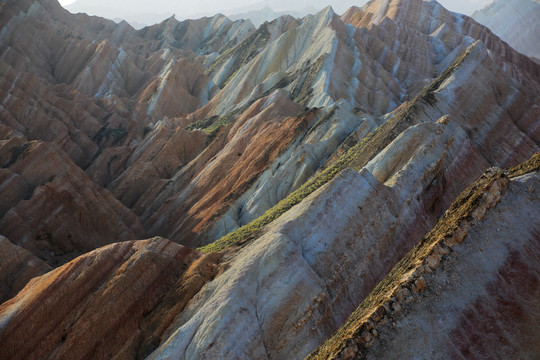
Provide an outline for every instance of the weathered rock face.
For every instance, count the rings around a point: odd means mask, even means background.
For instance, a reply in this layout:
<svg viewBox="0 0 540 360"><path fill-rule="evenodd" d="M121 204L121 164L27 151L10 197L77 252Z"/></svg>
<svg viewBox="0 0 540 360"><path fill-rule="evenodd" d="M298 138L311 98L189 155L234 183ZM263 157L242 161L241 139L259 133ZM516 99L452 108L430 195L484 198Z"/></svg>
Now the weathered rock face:
<svg viewBox="0 0 540 360"><path fill-rule="evenodd" d="M0 71L2 75L0 82L0 98L2 102L0 123L6 130L2 132L2 140L16 136L34 140L40 140L57 143L62 149L79 167L86 167L99 150L99 145L111 144L117 141L131 140L134 134L129 135L129 130L125 129L122 134L122 139L116 138L110 134L105 134L105 129L116 122L123 122L122 115L109 113L110 108L71 89L64 85L52 86L47 82L28 73L19 72L5 63L0 62Z"/></svg>
<svg viewBox="0 0 540 360"><path fill-rule="evenodd" d="M9 240L0 235L0 262L2 271L0 273L0 304L16 295L32 278L43 274L51 270L50 266L23 248L13 245Z"/></svg>
<svg viewBox="0 0 540 360"><path fill-rule="evenodd" d="M88 97L105 98L123 111L127 118L115 126L132 131L136 130L131 139L141 137L144 126L163 117L190 113L205 104L218 90L204 73L204 68L196 58L200 52L224 51L246 38L254 29L250 22L240 21L233 22L223 16L198 20L179 22L172 18L154 26L137 31L124 22L119 24L82 14L71 15L54 0L32 1L27 0L5 6L0 25L3 29L0 39L0 51L3 55L1 60L19 72L29 73L51 84L64 83L79 91ZM34 38L40 38L42 46L34 44ZM46 88L46 84L41 84L38 89Z"/></svg>
<svg viewBox="0 0 540 360"><path fill-rule="evenodd" d="M80 257L65 265L31 281L17 296L0 306L0 351L6 359L24 358L35 359L53 357L59 359L75 358L82 359L108 359L117 356L124 358L134 358L142 345L147 345L144 341L154 328L150 329L141 326L144 320L164 298L171 287L183 276L188 274L190 265L201 255L195 251L160 238L141 241L130 241L102 248Z"/></svg>
<svg viewBox="0 0 540 360"><path fill-rule="evenodd" d="M97 247L114 242L143 237L145 233L135 215L113 198L110 193L92 183L80 168L87 169L92 179L103 185L108 184L123 172L134 149L128 145L137 143L162 115L190 113L209 100L216 89L204 74L204 69L192 51L215 51L233 46L247 36L253 29L249 22L232 22L222 16L180 23L173 19L137 33L125 23L119 24L83 15L70 15L53 0L10 2L2 5L0 47L2 58L0 65L0 117L2 157L2 202L0 206L2 230L13 242L26 248L51 264L60 264ZM165 178L172 176L171 162L178 159L184 164L205 145L206 136L182 130L160 155L168 161L159 172ZM190 138L193 149L181 154L176 151L185 147ZM28 159L16 164L27 155L30 150Z"/></svg>
<svg viewBox="0 0 540 360"><path fill-rule="evenodd" d="M487 174L461 195L437 225L422 241L384 280L349 319L346 325L311 355L312 359L393 358L508 358L535 358L540 353L538 315L539 270L537 259L539 250L540 228L539 218L540 153L525 166L505 173L498 169Z"/></svg>
<svg viewBox="0 0 540 360"><path fill-rule="evenodd" d="M425 84L442 71L475 39L484 39L494 58L521 80L539 70L482 27L469 19L449 12L436 3L416 1L367 4L363 9L351 9L341 19L330 9L302 20L283 17L254 31L245 22L232 22L221 16L182 22L171 18L158 25L135 31L128 26L81 15L71 16L51 1L33 2L20 2L6 24L3 39L6 55L4 91L6 123L27 138L55 142L100 185L108 187L114 195L139 216L148 232L195 246L204 245L255 219L305 182L331 155L345 139L357 141L384 121L376 117L411 99ZM264 107L253 105L262 95L268 104L285 96L304 104L329 106L316 114L289 139L276 139L271 156L254 157L244 149L249 138L252 150L268 146L263 136L252 138L266 127L263 120L251 121ZM194 128L205 128L210 133L222 124L249 122L250 129L240 140L225 130L209 137L182 129L189 121L196 121ZM61 57L51 60L46 51L31 45L30 36L45 26L48 30L46 42L53 50L62 46ZM302 119L299 108L286 105L284 114ZM206 106L185 118L161 119L166 115L178 116L192 112L207 102ZM203 59L209 77L193 51L210 54ZM35 120L29 123L24 108L33 108ZM12 42L20 33L28 44ZM49 83L63 82L70 85L56 85L51 93ZM279 88L286 89L277 97L270 96ZM276 114L267 112L266 119L277 120ZM29 96L29 89L46 89ZM87 104L74 112L74 104ZM527 121L535 121L533 109ZM51 111L56 113L49 128ZM285 176L286 182L277 181L278 176ZM28 71L19 78L17 70ZM223 89L219 90L208 77ZM15 58L27 59L16 63Z"/></svg>
<svg viewBox="0 0 540 360"><path fill-rule="evenodd" d="M133 177L126 177L117 185L113 183L112 192L126 203L137 200L136 208L144 211L141 217L153 232L159 233L192 246L198 246L202 244L194 241L192 233L202 232L209 222L227 210L229 204L242 195L257 179L264 170L278 158L306 129L315 118L314 113L297 116L301 108L278 92L275 96L259 100L249 108L238 118L230 129L219 131L207 149L188 168L188 173L181 171L174 176L173 180L162 184L156 193L171 197L165 201L155 198L156 189L149 189L144 198L134 193L134 200L126 199L121 193L133 188L124 183ZM209 157L213 157L208 164L201 168L202 162L208 162ZM186 131L180 128L179 132Z"/></svg>
<svg viewBox="0 0 540 360"><path fill-rule="evenodd" d="M483 9L477 11L471 16L478 22L488 27L498 36L507 42L514 48L520 52L528 56L540 59L540 47L538 43L540 36L540 26L538 19L540 16L540 1L536 0L497 0L487 6Z"/></svg>

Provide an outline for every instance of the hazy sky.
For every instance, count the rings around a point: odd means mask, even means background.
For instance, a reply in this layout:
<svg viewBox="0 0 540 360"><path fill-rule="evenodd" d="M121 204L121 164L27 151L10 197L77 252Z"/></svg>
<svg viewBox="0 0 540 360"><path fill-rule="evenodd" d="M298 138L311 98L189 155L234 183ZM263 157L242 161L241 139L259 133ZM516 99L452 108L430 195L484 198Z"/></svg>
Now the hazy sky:
<svg viewBox="0 0 540 360"><path fill-rule="evenodd" d="M449 10L462 13L469 15L473 13L474 11L482 8L494 0L439 0L439 2ZM249 4L253 4L254 0L230 0L226 2L216 1L217 5L216 8L217 12L225 3L227 8L239 7L239 8ZM367 2L367 0L352 0L350 1L340 1L341 4L349 3L352 5L356 5L360 6ZM176 3L180 4L183 2L192 6L198 2L191 0L175 0ZM67 5L76 1L74 0L60 0L61 5ZM345 6L334 6L336 12L340 13L344 11L341 7ZM208 8L206 6L200 8L200 12L207 12ZM327 2L332 6L332 0ZM151 6L152 2L150 1L147 3ZM282 10L281 8L276 10Z"/></svg>

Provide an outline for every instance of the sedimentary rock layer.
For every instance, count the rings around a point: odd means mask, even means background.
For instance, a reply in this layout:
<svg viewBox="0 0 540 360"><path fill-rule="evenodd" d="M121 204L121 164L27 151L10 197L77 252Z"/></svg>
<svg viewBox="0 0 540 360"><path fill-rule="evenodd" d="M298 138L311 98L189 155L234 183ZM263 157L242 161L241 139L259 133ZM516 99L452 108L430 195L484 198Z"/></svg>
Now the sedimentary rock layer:
<svg viewBox="0 0 540 360"><path fill-rule="evenodd" d="M329 336L346 317L390 270L428 231L456 196L492 162L511 163L517 159L525 159L539 149L537 144L519 131L512 121L488 125L493 138L487 141L474 135L471 122L459 112L453 112L455 116L436 118L460 98L455 96L470 79L464 74L481 73L493 65L484 48L479 43L405 108L355 148L351 166L361 166L360 172L346 170L273 222L260 237L241 249L231 261L229 269L203 288L200 298L192 303L177 319L175 333L155 351L154 356L194 356L203 352L215 357L254 357L283 358L285 354L299 358L308 354L325 336ZM511 154L500 148L490 146L490 141L514 141L508 132L497 134L495 129L514 128L516 138L523 142ZM233 335L241 325L244 336L240 338ZM219 327L214 326L218 318Z"/></svg>
<svg viewBox="0 0 540 360"><path fill-rule="evenodd" d="M492 169L461 195L434 228L422 239L421 243L400 262L350 317L345 326L310 355L310 359L409 358L518 358L535 358L540 353L539 342L538 286L540 270L537 265L540 234L539 214L540 153L522 166L505 172L499 169Z"/></svg>
<svg viewBox="0 0 540 360"><path fill-rule="evenodd" d="M173 18L139 31L98 18L68 14L54 0L2 2L0 16L0 233L12 242L1 241L7 252L21 257L19 262L2 256L0 266L7 269L1 295L11 299L0 306L0 353L11 358L73 357L82 358L303 358L339 329L376 287L437 222L461 192L491 166L507 167L519 164L540 150L540 67L473 20L447 11L435 1L405 0L373 1L340 17L329 8L303 19L281 18L256 30L248 23L230 21L222 16L179 22ZM494 178L506 209L495 218L513 225L524 212L505 215L520 200L525 211L538 203L534 173L507 181L498 170ZM425 277L413 283L432 308L430 292L446 279L437 275L448 249L441 247L418 258L427 274L432 269L434 288ZM331 348L354 355L371 347L382 354L371 327L358 343L348 338L345 347ZM474 347L455 323L447 333L462 354ZM484 247L465 250L501 256L497 270L512 258L506 253ZM389 328L387 339L411 357L400 333ZM500 198L497 192L483 187L477 198L491 206ZM390 314L409 304L399 299L388 304ZM16 295L30 278L48 270L44 262L56 269L32 281ZM507 355L521 344L509 334ZM487 302L513 298L487 293ZM474 289L491 289L484 280L477 280ZM129 242L157 234L165 238ZM529 200L521 190L533 185ZM528 252L516 247L520 262ZM465 272L466 251L458 259ZM484 212L474 211L478 227ZM201 247L206 255L183 246ZM422 322L420 307L413 319ZM524 237L535 233L524 227Z"/></svg>

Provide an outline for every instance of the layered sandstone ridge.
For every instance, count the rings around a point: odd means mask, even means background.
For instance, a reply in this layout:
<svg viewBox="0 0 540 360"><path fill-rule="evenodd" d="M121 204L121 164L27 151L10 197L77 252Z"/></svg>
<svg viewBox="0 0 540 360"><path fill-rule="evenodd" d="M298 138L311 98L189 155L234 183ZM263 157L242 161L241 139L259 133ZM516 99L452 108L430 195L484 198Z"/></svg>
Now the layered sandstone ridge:
<svg viewBox="0 0 540 360"><path fill-rule="evenodd" d="M485 101L476 113L459 114L462 118L488 116L497 121L507 116L503 109L523 103L534 104L537 90L533 89L538 68L471 19L447 11L435 2L408 1L372 2L362 9L351 8L341 19L330 8L301 20L283 17L254 30L248 22L232 22L222 16L179 22L173 18L139 31L96 18L68 14L52 1L23 1L7 9L2 43L5 78L2 87L4 124L17 132L10 135L57 143L96 183L109 189L117 199L136 213L148 233L193 246L205 245L254 220L298 188L329 159L336 160L346 147L341 146L345 138L352 145L389 118L380 116L413 99L415 94L442 72L477 39L483 39L488 57L495 63L488 71L504 72L497 98ZM524 113L527 104L511 116L526 130L536 113L534 106ZM291 136L272 140L256 134L275 130L275 136L295 128ZM296 103L325 107L302 114ZM36 47L31 38L46 29L42 47ZM450 108L433 115L438 118L456 112ZM279 103L283 112L269 111L273 102ZM505 82L514 77L516 93ZM538 129L533 129L527 135L536 140ZM275 148L268 153L258 151L270 145ZM241 123L250 129L236 132ZM495 159L490 164L509 165ZM380 22L368 15L377 12ZM66 58L76 64L65 67ZM186 117L182 116L204 106Z"/></svg>
<svg viewBox="0 0 540 360"><path fill-rule="evenodd" d="M377 116L412 98L433 77L441 73L473 43L474 36L485 39L486 43L478 44L486 69L477 71L479 79L489 79L490 71L503 72L501 80L471 82L452 90L444 109L428 116L438 117L457 114L464 124L471 116L478 126L467 126L472 132L481 133L481 117L486 116L493 122L510 121L503 109L521 107L511 116L517 124L519 137L523 131L537 143L538 129L529 128L539 112L535 104L538 92L536 81L538 66L506 45L487 30L471 20L449 12L436 3L411 1L407 8L404 1L390 13L383 13L383 24L360 28L347 25L329 9L300 22L282 18L261 27L247 39L207 64L211 75L226 86L206 106L189 116L190 122L198 119L189 129L200 128L211 135L207 140L207 147L193 152L193 160L184 163L161 156L154 161L150 156L135 160L152 140L159 144L169 138L161 129L144 140L126 163L123 152L116 159L115 172L120 175L99 174L101 181L126 205L136 212L152 235L159 235L194 246L204 245L257 218L293 191L297 190L331 155L346 138L353 144L386 120ZM246 174L246 152L238 150L236 158L228 151L238 146L236 139L225 134L228 130L218 130L220 125L240 124L263 109L259 105L287 97L302 103L300 97L313 100L321 97L309 89L310 84L320 84L317 89L331 91L333 78L350 79L342 71L356 69L374 92L372 96L361 86L351 93L346 86L335 86L348 94L335 94L336 98L345 97L335 103L330 96L322 103L327 105L313 114L314 118L296 135L303 140L278 147L278 152L262 161L256 174ZM197 205L185 195L186 190L197 199L211 199L213 188L224 193L217 172L232 167L228 177L243 185L220 197L219 204L202 212L194 210L206 206L203 200ZM395 85L410 84L391 95L378 87L388 70L398 77L386 79ZM398 13L409 11L412 18L432 19L420 24L402 21ZM338 47L331 61L325 54L315 66L312 60L327 52L330 43ZM148 173L150 169L170 168L166 177ZM520 160L512 159L499 163L499 159L489 159L490 164L511 165ZM189 145L193 135L180 135L181 130L175 130L174 142L182 136ZM259 131L258 122L248 121L251 134ZM112 158L112 152L106 152L97 162L102 164ZM348 22L349 16L366 10L351 9L343 18ZM536 146L529 142L524 153L530 156ZM187 119L171 120L177 128ZM354 56L345 56L352 46L356 48ZM286 182L271 180L277 175L285 177ZM484 89L498 88L495 97ZM295 91L288 80L299 82ZM466 79L468 70L464 70L459 81ZM467 106L453 107L463 100ZM292 111L287 116L303 117ZM366 98L355 98L355 91ZM128 184L135 184L130 191L126 191ZM320 40L335 38L335 43ZM222 145L228 148L226 152L219 151ZM384 102L379 108L377 96ZM340 57L339 64L329 64ZM204 165L208 159L214 159L208 166ZM238 89L246 90L245 97ZM297 160L304 164L298 168ZM276 88L285 88L276 93ZM392 106L387 102L394 99Z"/></svg>
<svg viewBox="0 0 540 360"><path fill-rule="evenodd" d="M310 359L416 358L426 359L435 356L445 358L534 358L539 354L538 296L539 270L535 259L538 255L539 224L540 152L520 167L504 172L499 169L492 169L460 196L436 226L423 238L421 243L400 262L351 316L344 327L310 355Z"/></svg>
<svg viewBox="0 0 540 360"><path fill-rule="evenodd" d="M302 112L300 106L289 100L283 91L276 92L258 101L241 113L230 127L216 129L205 149L197 147L182 161L175 161L167 152L177 138L181 137L187 145L190 137L206 138L203 132L186 133L183 128L162 124L152 132L128 161L128 168L109 187L114 195L137 213L150 232L195 246L204 245L255 219L305 182L352 132L356 131L359 136L365 135L377 126L373 118L366 116L358 118L354 110L345 102L338 103L329 109ZM170 169L169 174L160 176L162 168ZM166 135L163 126L167 126L170 135Z"/></svg>
<svg viewBox="0 0 540 360"><path fill-rule="evenodd" d="M306 17L302 23L288 30L253 57L249 56L242 59L241 67L229 70L230 65L238 65L238 55L226 53L209 68L218 83L225 83L224 89L199 112L198 116L222 115L270 91L277 86L288 90L296 101L309 106L324 106L342 98L372 114L381 115L393 110L437 76L475 40L482 40L487 47L509 63L514 63L538 76L538 67L526 57L518 53L484 27L467 17L449 12L435 1L408 0L372 1L363 8L352 8L340 19L330 7L313 16ZM263 25L249 40L237 47L248 53L258 49L272 37Z"/></svg>
<svg viewBox="0 0 540 360"><path fill-rule="evenodd" d="M2 99L4 115L21 123L30 116L46 117L61 121L68 128L75 127L77 132L70 131L66 138L71 152L77 151L73 158L80 166L87 167L90 159L104 146L103 137L114 137L112 145L129 144L142 138L144 128L167 116L176 116L190 113L202 106L219 90L204 73L203 60L198 60L201 53L209 54L229 48L246 38L254 29L250 22L240 21L233 22L221 15L209 18L179 22L172 18L137 32L124 22L119 24L83 14L71 15L53 0L34 1L26 0L3 6L0 22L2 33L0 40L1 65L6 77ZM51 130L45 129L44 136L35 131L29 139L51 141ZM84 114L72 104L73 99L90 114ZM81 104L96 102L99 109L90 109ZM31 113L21 114L20 110L24 105ZM81 119L92 124L81 127ZM49 89L59 100L42 90ZM78 162L83 152L86 162ZM40 37L39 45L34 41ZM54 88L61 83L62 88Z"/></svg>

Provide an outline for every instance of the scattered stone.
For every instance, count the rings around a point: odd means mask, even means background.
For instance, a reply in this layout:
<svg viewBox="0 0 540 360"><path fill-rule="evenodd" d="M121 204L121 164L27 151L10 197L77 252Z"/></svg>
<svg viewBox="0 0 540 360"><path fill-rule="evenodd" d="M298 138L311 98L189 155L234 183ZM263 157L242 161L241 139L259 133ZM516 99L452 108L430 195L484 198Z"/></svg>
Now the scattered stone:
<svg viewBox="0 0 540 360"><path fill-rule="evenodd" d="M397 299L401 302L407 301L410 297L410 290L406 288L400 288L398 291L397 295Z"/></svg>
<svg viewBox="0 0 540 360"><path fill-rule="evenodd" d="M439 256L444 256L450 253L450 249L445 246L443 245L445 244L438 244L434 249L434 254L441 255Z"/></svg>
<svg viewBox="0 0 540 360"><path fill-rule="evenodd" d="M421 277L415 281L415 283L413 291L418 292L422 292L426 289L427 285L426 280L422 277Z"/></svg>
<svg viewBox="0 0 540 360"><path fill-rule="evenodd" d="M440 264L440 260L438 256L434 254L431 254L426 260L426 264L430 267L428 268L434 269L438 268Z"/></svg>
<svg viewBox="0 0 540 360"><path fill-rule="evenodd" d="M343 350L342 355L342 359L345 360L349 360L353 359L358 352L358 347L355 343L351 343L350 345Z"/></svg>
<svg viewBox="0 0 540 360"><path fill-rule="evenodd" d="M470 229L470 225L468 222L462 221L459 226L455 231L454 233L453 240L457 243L462 243L464 239Z"/></svg>
<svg viewBox="0 0 540 360"><path fill-rule="evenodd" d="M373 336L371 332L365 331L363 333L362 331L361 337L362 341L364 341L366 343L370 342L373 338Z"/></svg>

